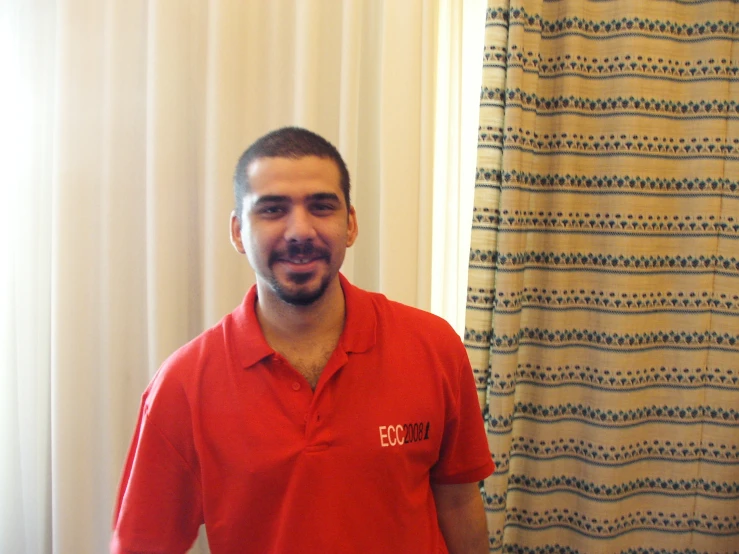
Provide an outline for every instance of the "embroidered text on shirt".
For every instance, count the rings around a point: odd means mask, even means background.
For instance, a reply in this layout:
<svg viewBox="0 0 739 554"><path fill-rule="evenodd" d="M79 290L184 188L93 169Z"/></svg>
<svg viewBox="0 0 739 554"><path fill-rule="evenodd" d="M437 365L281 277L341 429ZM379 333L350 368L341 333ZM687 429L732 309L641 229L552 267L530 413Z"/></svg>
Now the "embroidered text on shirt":
<svg viewBox="0 0 739 554"><path fill-rule="evenodd" d="M429 439L430 427L430 422L412 423L383 426L379 426L380 442L382 447L397 446L427 440Z"/></svg>

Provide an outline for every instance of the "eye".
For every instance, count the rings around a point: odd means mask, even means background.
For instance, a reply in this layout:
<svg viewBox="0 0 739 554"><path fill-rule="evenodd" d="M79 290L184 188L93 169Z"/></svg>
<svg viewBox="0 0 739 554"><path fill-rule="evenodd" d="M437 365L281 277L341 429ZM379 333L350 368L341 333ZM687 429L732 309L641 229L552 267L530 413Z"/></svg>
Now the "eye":
<svg viewBox="0 0 739 554"><path fill-rule="evenodd" d="M335 210L335 206L330 203L316 203L311 206L311 210L315 213L320 214L325 214L333 212Z"/></svg>
<svg viewBox="0 0 739 554"><path fill-rule="evenodd" d="M270 218L278 217L284 214L286 210L283 206L277 205L267 205L260 207L257 211L257 215Z"/></svg>

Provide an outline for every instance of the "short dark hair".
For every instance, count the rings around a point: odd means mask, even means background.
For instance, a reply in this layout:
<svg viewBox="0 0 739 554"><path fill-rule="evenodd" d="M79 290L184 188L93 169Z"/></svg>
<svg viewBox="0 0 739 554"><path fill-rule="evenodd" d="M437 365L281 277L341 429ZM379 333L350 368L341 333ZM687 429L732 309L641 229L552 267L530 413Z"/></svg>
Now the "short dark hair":
<svg viewBox="0 0 739 554"><path fill-rule="evenodd" d="M336 164L340 173L340 183L348 210L350 206L350 178L348 170L344 161L337 149L328 141L316 133L300 127L284 127L273 131L261 137L245 150L239 159L234 173L233 186L236 216L240 219L243 208L243 199L250 188L248 177L248 167L255 159L270 157L298 159L308 156L332 159Z"/></svg>

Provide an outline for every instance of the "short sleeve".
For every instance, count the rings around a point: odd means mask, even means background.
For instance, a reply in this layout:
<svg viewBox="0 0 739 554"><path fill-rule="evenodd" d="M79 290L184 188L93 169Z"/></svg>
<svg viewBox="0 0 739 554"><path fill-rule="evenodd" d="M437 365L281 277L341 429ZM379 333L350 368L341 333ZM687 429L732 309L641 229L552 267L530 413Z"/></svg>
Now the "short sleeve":
<svg viewBox="0 0 739 554"><path fill-rule="evenodd" d="M113 535L110 546L111 554L129 554L141 552L162 552L185 553L196 539L198 530L203 520L201 487L199 478L186 454L188 444L176 444L192 434L185 426L189 425L189 417L175 417L182 409L171 395L164 394L162 398L144 397L140 411L136 431L132 440L119 489L113 524ZM157 413L168 413L172 415L162 429L150 412L152 401L157 405Z"/></svg>
<svg viewBox="0 0 739 554"><path fill-rule="evenodd" d="M431 470L431 481L436 484L458 484L479 481L489 476L494 471L495 466L490 453L471 366L461 341L457 341L459 347L454 351L459 361L456 365L457 375L457 386L445 424L439 460Z"/></svg>

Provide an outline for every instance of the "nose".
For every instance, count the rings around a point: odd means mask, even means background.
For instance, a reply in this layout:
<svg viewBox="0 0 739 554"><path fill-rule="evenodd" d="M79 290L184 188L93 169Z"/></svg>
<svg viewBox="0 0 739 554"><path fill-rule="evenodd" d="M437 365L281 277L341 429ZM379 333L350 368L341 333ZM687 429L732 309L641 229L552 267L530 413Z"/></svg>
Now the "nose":
<svg viewBox="0 0 739 554"><path fill-rule="evenodd" d="M297 207L291 211L287 221L287 225L285 231L285 240L289 242L303 242L313 240L316 236L313 218L309 211L302 207Z"/></svg>

